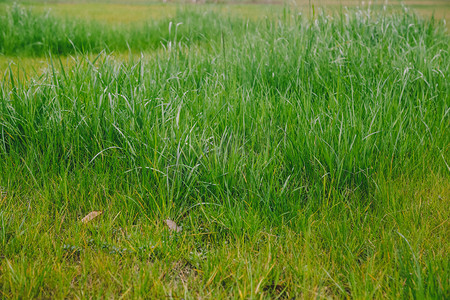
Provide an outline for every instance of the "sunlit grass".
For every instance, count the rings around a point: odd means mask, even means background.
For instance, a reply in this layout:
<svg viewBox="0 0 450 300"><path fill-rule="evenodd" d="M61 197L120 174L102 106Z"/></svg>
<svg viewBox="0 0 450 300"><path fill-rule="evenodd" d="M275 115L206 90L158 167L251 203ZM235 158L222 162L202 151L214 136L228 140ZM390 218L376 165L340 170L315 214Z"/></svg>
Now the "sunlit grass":
<svg viewBox="0 0 450 300"><path fill-rule="evenodd" d="M44 1L17 1L33 8L35 12L43 13L49 10L56 15L62 17L79 18L85 20L93 20L113 24L121 24L136 23L174 17L181 3L188 6L202 7L210 10L214 10L232 16L252 19L252 20L275 16L283 11L283 7L287 6L307 14L311 11L311 4L317 8L324 7L330 10L339 10L343 7L357 7L366 8L370 6L377 9L387 4L387 10L401 11L401 7L405 5L426 16L434 15L436 19L448 18L450 14L450 3L446 0L427 0L423 1L411 0L400 1L396 0L392 1L378 0L371 1L351 0L302 0L282 2L278 1L273 1L272 5L262 4L258 1L219 1L216 5L206 4L191 5L190 1L169 1L165 3L161 1L128 1L119 0L115 1ZM0 2L0 12L5 9L6 5L10 5L13 1L5 1L5 3Z"/></svg>
<svg viewBox="0 0 450 300"><path fill-rule="evenodd" d="M211 5L177 10L175 15L147 23L148 31L157 35L149 40L141 24L108 26L102 21L73 19L18 10L2 19L9 45L1 44L8 54L0 59L2 71L0 88L0 294L5 298L171 298L175 299L372 298L446 298L449 293L448 256L450 175L450 94L449 37L443 23L422 18L408 11L398 14L378 9L343 9L338 12L310 9L313 17L285 8L268 18L233 17ZM85 226L80 221L88 212L100 209L104 214ZM170 232L163 220L170 218L183 228L180 233ZM66 47L68 29L85 30ZM30 48L24 35L39 41L39 47ZM66 30L48 30L53 23ZM142 47L141 41L151 41L151 47ZM83 34L96 33L92 39Z"/></svg>
<svg viewBox="0 0 450 300"><path fill-rule="evenodd" d="M91 53L86 55L76 54L65 56L53 56L49 54L41 57L17 56L0 56L0 81L6 80L7 82L10 78L12 76L24 82L28 79L41 77L43 75L51 72L53 64L66 69L70 69L79 64L88 64L93 61L98 57L104 58L107 56L112 60L116 61L119 63L126 63L132 60L137 60L143 57L145 58L154 56L163 51L163 50L144 53L123 52L107 54L103 52L96 54Z"/></svg>
<svg viewBox="0 0 450 300"><path fill-rule="evenodd" d="M177 5L165 4L135 5L119 4L90 3L61 3L59 4L48 4L34 5L34 11L42 13L50 9L56 16L64 17L77 18L87 20L92 20L109 23L110 24L123 24L141 22L152 20L156 20L173 17L176 15Z"/></svg>

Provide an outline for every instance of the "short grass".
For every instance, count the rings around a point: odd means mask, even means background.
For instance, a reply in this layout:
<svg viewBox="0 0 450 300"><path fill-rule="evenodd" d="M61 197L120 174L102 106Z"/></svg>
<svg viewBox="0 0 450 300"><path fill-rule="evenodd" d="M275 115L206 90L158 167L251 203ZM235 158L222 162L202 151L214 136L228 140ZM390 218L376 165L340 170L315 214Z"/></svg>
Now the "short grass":
<svg viewBox="0 0 450 300"><path fill-rule="evenodd" d="M124 1L120 0L75 1L69 0L59 0L47 1L43 0L25 1L16 1L31 8L35 11L42 13L51 10L54 15L91 21L93 20L110 24L125 24L163 19L169 17L174 17L181 4L193 4L188 0L169 0L165 2L160 0L151 1L143 0ZM308 13L311 7L325 7L331 10L338 10L342 7L357 7L364 8L371 7L377 9L386 5L389 10L400 12L404 4L420 14L428 16L434 15L437 19L450 18L450 3L446 0L374 0L370 1L354 0L296 0L292 1L262 0L241 0L237 1L227 0L205 0L207 10L219 11L223 14L252 19L264 18L282 12L284 6L288 6L294 9L301 10ZM0 12L15 1L10 0L0 0ZM204 7L203 3L195 6ZM270 2L274 5L266 5Z"/></svg>
<svg viewBox="0 0 450 300"><path fill-rule="evenodd" d="M170 298L176 299L259 298L449 298L449 246L450 144L449 37L444 24L406 11L400 14L373 9L308 10L312 17L284 6L269 18L251 19L227 14L211 6L176 8L175 15L142 23L108 26L97 20L83 20L33 12L16 5L0 16L1 51L30 63L23 69L18 61L5 69L0 86L0 292L3 298ZM92 210L102 210L104 215L86 225L79 220ZM170 218L184 229L179 233L169 231L163 220Z"/></svg>

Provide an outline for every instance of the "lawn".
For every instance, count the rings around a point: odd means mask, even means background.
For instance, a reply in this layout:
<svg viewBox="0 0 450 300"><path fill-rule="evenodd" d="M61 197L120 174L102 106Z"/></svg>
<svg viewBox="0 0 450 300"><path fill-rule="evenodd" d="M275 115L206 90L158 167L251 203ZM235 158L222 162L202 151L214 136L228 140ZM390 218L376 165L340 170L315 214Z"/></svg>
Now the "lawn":
<svg viewBox="0 0 450 300"><path fill-rule="evenodd" d="M444 1L408 1L409 7L402 7L396 2L388 5L322 1L272 5L232 3L193 5L139 1L125 3L118 1L72 1L0 2L0 260L0 298L10 299L49 298L202 299L418 298L445 299L450 297L449 259L450 141L450 35L444 18L450 6ZM98 210L102 214L85 223L85 215ZM435 19L429 17L438 6Z"/></svg>

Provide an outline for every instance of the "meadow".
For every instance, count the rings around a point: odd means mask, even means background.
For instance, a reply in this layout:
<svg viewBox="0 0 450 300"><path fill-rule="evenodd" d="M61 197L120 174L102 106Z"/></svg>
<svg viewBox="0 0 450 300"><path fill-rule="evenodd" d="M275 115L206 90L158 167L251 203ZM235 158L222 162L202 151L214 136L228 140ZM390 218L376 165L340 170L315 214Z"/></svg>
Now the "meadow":
<svg viewBox="0 0 450 300"><path fill-rule="evenodd" d="M0 2L0 220L0 298L10 299L51 298L200 299L283 299L386 298L449 299L450 135L450 35L444 18L447 2L438 0L440 17L419 11L424 4L409 2L411 6L372 4L299 5L150 3L138 0L125 6L120 0L91 3L63 1L51 2ZM80 221L93 210L103 213L87 224ZM165 220L173 220L182 230L171 230Z"/></svg>

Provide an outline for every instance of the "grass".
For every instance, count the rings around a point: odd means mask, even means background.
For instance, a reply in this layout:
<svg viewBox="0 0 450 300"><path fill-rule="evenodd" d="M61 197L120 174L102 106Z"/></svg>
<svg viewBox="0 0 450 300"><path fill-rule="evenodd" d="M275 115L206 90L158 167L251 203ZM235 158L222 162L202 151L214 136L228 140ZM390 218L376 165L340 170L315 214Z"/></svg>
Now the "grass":
<svg viewBox="0 0 450 300"><path fill-rule="evenodd" d="M1 51L30 62L31 67L11 66L3 75L0 88L0 291L3 298L339 298L449 298L448 207L450 191L449 38L444 23L422 18L410 12L388 14L383 10L342 9L338 12L314 10L314 19L287 8L269 18L249 19L230 16L207 6L177 10L175 16L142 23L108 26L101 22L44 15L15 6L0 18L2 36ZM92 210L102 210L104 215L86 225L79 221ZM164 222L169 217L184 229L179 233L169 231ZM45 54L49 62L45 68L33 71Z"/></svg>
<svg viewBox="0 0 450 300"><path fill-rule="evenodd" d="M168 17L173 18L180 7L180 3L187 4L191 1L174 0L163 3L159 1L136 0L132 1L115 0L85 1L64 1L58 0L49 2L41 0L36 1L19 1L19 3L32 7L35 12L44 13L51 9L52 14L64 18L74 18L86 21L94 21L109 24L126 24L144 22L151 20L160 20ZM206 8L220 13L224 15L238 16L242 18L248 18L253 20L276 15L282 13L284 4L298 10L309 11L311 4L317 7L326 7L330 10L338 10L342 7L358 7L367 8L370 3L371 8L381 9L387 1L381 0L370 1L350 0L321 0L271 1L262 1L278 4L272 5L261 4L261 1L234 1L222 0L213 5L207 0ZM388 9L397 12L401 12L403 4L422 15L429 16L433 15L438 19L449 18L450 6L447 0L408 0L404 1L394 0L388 0ZM0 12L13 2L6 0L4 5L0 0Z"/></svg>
<svg viewBox="0 0 450 300"><path fill-rule="evenodd" d="M26 56L41 56L49 53L64 55L76 53L99 52L105 49L109 51L126 51L130 49L134 51L151 50L161 46L162 42L171 40L175 33L179 40L187 44L209 40L214 32L221 30L219 23L215 21L213 13L206 12L207 16L202 16L200 12L179 10L176 17L177 22L171 26L167 25L171 22L166 19L159 21L151 21L142 24L125 26L113 26L93 21L87 23L69 19L62 20L48 13L44 14L37 14L18 5L14 4L0 20L1 35L0 40L0 53L5 55ZM176 24L186 25L179 28Z"/></svg>

